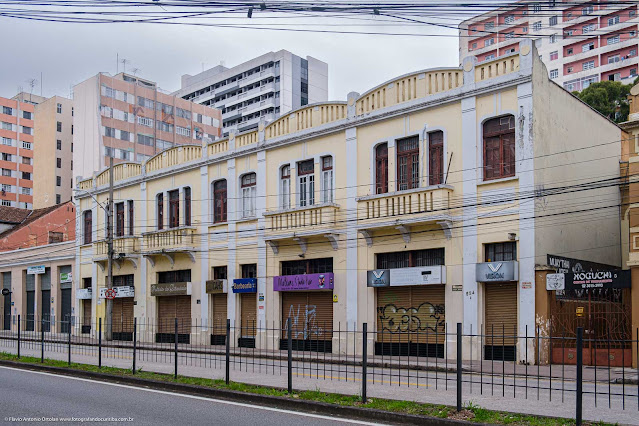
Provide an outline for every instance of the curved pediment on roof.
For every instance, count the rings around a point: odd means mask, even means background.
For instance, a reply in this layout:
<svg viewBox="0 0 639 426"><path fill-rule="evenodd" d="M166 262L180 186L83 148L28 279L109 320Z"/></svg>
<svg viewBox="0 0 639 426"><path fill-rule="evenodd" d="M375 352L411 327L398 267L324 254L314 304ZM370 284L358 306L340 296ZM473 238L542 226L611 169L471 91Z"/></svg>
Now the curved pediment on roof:
<svg viewBox="0 0 639 426"><path fill-rule="evenodd" d="M265 127L265 139L267 140L299 131L304 130L347 118L347 102L327 102L317 103L305 106L291 112L279 118Z"/></svg>

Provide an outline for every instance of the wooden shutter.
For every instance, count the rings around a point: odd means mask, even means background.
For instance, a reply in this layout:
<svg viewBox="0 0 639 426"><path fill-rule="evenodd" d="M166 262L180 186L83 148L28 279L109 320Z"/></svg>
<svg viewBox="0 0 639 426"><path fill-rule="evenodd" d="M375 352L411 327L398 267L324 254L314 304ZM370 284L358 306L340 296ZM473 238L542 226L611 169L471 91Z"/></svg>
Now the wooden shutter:
<svg viewBox="0 0 639 426"><path fill-rule="evenodd" d="M377 342L391 342L438 343L443 344L445 340L445 285L429 285L427 286L389 287L377 289Z"/></svg>
<svg viewBox="0 0 639 426"><path fill-rule="evenodd" d="M92 301L89 299L84 299L82 304L83 306L83 320L82 325L85 326L91 326L92 318Z"/></svg>
<svg viewBox="0 0 639 426"><path fill-rule="evenodd" d="M379 145L376 149L376 164L375 162L376 170L376 194L387 193L388 191L388 147L386 143Z"/></svg>
<svg viewBox="0 0 639 426"><path fill-rule="evenodd" d="M515 344L517 328L517 283L485 283L485 304L484 345L495 346L499 346L503 345L510 346ZM501 338L504 334L506 338Z"/></svg>
<svg viewBox="0 0 639 426"><path fill-rule="evenodd" d="M133 298L118 298L113 300L112 320L113 322L112 328L113 332L125 332L129 333L133 332L133 319L134 303Z"/></svg>
<svg viewBox="0 0 639 426"><path fill-rule="evenodd" d="M241 315L241 337L255 337L258 326L257 321L257 311L256 307L257 303L255 293L240 293Z"/></svg>
<svg viewBox="0 0 639 426"><path fill-rule="evenodd" d="M443 131L430 132L429 136L429 185L435 185L443 183Z"/></svg>
<svg viewBox="0 0 639 426"><path fill-rule="evenodd" d="M226 325L228 316L227 313L227 294L215 294L211 295L212 299L212 322L212 334L217 335L226 335Z"/></svg>
<svg viewBox="0 0 639 426"><path fill-rule="evenodd" d="M309 315L309 338L312 340L332 340L333 320L333 307L332 292L322 291L317 291L315 292L308 292L308 302L309 308L315 307L315 311L314 320L312 315Z"/></svg>

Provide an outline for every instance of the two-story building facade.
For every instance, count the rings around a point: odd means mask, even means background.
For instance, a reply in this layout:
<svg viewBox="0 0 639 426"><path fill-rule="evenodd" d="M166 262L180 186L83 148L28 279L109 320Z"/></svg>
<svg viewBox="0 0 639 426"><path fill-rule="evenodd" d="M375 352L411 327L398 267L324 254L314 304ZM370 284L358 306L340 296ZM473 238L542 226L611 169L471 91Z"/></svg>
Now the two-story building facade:
<svg viewBox="0 0 639 426"><path fill-rule="evenodd" d="M114 306L114 333L126 340L133 316L156 325L155 340L172 340L175 317L179 322L179 341L224 343L227 318L233 325L232 345L282 348L287 346L286 322L292 321L294 348L328 352L349 351L340 330L359 330L365 321L371 331L368 343L375 353L443 356L455 346L444 337L462 321L465 333L534 334L537 324L535 300L545 294L536 282L536 266L545 264L547 253L570 255L604 263L619 264L619 215L608 210L610 203L619 204L619 188L597 184L602 175L619 174L618 160L606 154L620 147L621 129L549 80L546 72L530 41L523 41L518 52L478 65L475 58L466 58L462 67L425 70L406 74L361 94L351 93L346 101L305 106L257 129L199 146L175 146L141 163L122 163L114 166L115 285L120 287ZM103 317L106 257L104 204L108 196L108 169L78 183L78 245L76 253L77 285L94 288L89 299L75 301L78 316L94 305L93 315ZM534 359L532 342L501 338L465 340L467 347L489 359ZM597 225L592 234L583 227Z"/></svg>

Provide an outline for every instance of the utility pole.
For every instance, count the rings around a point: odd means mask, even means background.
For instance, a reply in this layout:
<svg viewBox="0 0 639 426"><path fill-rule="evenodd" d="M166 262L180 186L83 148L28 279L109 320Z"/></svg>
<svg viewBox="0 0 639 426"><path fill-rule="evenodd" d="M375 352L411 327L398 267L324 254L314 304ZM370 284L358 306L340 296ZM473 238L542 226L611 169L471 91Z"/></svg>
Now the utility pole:
<svg viewBox="0 0 639 426"><path fill-rule="evenodd" d="M113 289L113 258L114 254L113 245L113 188L114 181L113 168L113 157L109 156L109 196L106 213L107 215L107 240L108 262L107 290ZM110 298L106 298L106 330L105 337L107 341L112 341L112 318L113 300Z"/></svg>

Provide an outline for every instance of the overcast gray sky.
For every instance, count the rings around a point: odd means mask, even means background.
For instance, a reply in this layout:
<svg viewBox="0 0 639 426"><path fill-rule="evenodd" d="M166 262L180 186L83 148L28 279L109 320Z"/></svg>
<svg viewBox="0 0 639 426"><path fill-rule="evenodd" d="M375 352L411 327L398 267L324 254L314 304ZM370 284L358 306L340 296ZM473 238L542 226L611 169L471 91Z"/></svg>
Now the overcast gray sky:
<svg viewBox="0 0 639 426"><path fill-rule="evenodd" d="M70 24L29 21L0 18L0 36L4 39L0 72L0 96L10 97L16 94L20 85L28 91L28 80L34 78L39 81L42 72L43 96L61 95L69 97L71 86L99 72L116 73L116 54L130 61L126 69L139 68L138 75L158 82L161 88L171 91L179 89L181 74L194 74L224 61L226 66L233 66L269 51L287 49L300 56L312 56L329 63L329 100L344 100L349 91L362 92L395 76L425 68L458 65L458 42L456 37L422 37L302 33L153 24ZM407 27L391 26L375 27L329 27L349 31L373 31L439 33L455 35L456 31L419 26ZM33 92L40 94L39 82Z"/></svg>

